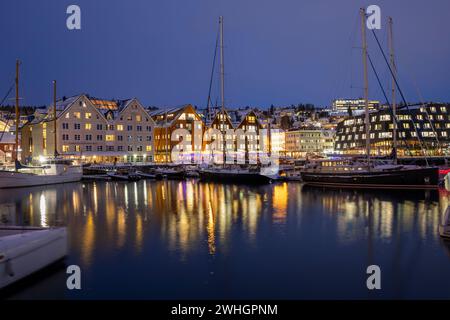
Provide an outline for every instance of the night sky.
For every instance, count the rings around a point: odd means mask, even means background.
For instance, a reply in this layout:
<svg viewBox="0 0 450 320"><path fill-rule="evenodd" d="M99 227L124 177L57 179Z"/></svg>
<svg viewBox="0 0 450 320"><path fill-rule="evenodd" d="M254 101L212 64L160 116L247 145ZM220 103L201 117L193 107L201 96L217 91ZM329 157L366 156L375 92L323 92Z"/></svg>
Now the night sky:
<svg viewBox="0 0 450 320"><path fill-rule="evenodd" d="M14 66L16 58L22 59L22 104L33 105L48 104L51 100L51 79L58 79L60 97L83 93L106 98L118 98L138 97L144 105L172 106L188 103L204 106L206 102L219 17L224 15L225 37L226 101L228 106L255 106L286 105L309 102L318 105L329 105L334 97L362 97L360 34L358 10L362 5L377 4L382 9L383 28L376 32L385 46L387 35L386 24L387 16L394 17L394 33L400 82L409 101L450 101L450 0L363 1L351 0L159 0L2 0L0 4L1 17L0 22L0 97L4 95L14 80ZM71 3L81 6L81 30L71 31L66 28L66 9ZM383 84L388 84L389 74L369 33L369 51L375 62ZM384 100L372 75L370 81L370 98ZM215 74L213 100L218 96L218 74Z"/></svg>

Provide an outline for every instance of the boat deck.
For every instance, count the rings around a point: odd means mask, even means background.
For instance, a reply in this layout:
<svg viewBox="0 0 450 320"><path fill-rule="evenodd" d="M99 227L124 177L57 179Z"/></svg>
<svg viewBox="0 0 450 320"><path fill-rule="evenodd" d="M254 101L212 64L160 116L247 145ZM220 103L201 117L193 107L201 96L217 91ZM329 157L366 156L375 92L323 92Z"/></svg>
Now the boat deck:
<svg viewBox="0 0 450 320"><path fill-rule="evenodd" d="M0 238L3 237L14 235L16 235L26 233L34 231L44 230L44 228L36 227L30 227L10 226L0 226Z"/></svg>

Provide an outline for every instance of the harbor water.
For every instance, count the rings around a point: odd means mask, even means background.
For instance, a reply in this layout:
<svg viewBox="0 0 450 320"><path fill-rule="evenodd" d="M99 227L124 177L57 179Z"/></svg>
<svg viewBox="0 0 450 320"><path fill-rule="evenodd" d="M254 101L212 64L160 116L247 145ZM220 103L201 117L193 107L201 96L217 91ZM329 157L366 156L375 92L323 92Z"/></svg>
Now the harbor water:
<svg viewBox="0 0 450 320"><path fill-rule="evenodd" d="M37 278L12 293L11 299L301 299L435 299L450 298L450 244L439 237L438 226L450 198L446 191L405 191L333 190L309 187L295 182L252 186L201 182L197 180L175 181L142 180L137 182L85 182L0 191L0 223L39 226L68 226L69 254L60 267ZM81 290L67 290L65 266L78 265L81 270ZM369 291L366 285L368 265L380 265L382 290Z"/></svg>

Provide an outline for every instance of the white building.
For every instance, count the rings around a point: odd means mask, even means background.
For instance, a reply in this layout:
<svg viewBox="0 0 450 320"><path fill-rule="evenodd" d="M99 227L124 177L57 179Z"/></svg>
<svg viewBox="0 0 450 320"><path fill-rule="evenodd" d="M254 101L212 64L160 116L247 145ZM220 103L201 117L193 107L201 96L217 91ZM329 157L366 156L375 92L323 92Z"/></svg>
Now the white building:
<svg viewBox="0 0 450 320"><path fill-rule="evenodd" d="M89 162L144 162L153 161L153 145L154 121L145 109L137 99L119 100L118 101L93 98L83 94L57 101L56 107L57 111L56 125L57 129L56 142L58 154L66 157L81 158ZM36 160L43 156L50 156L54 155L55 146L53 112L52 104L46 110L37 112L34 119L22 127L22 159Z"/></svg>

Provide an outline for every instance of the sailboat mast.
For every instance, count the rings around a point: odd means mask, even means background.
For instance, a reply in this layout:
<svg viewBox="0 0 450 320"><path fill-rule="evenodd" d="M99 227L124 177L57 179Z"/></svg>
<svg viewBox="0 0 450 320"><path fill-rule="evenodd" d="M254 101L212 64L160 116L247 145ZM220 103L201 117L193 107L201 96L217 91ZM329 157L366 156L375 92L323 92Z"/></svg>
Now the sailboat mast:
<svg viewBox="0 0 450 320"><path fill-rule="evenodd" d="M392 102L393 124L393 148L394 162L397 163L397 132L396 109L396 82L395 84L396 70L393 40L393 21L392 17L388 17L389 29L389 44L390 58L390 62L392 73L392 99L391 97Z"/></svg>
<svg viewBox="0 0 450 320"><path fill-rule="evenodd" d="M56 98L56 91L57 85L56 80L53 80L53 117L54 135L54 155L56 158L58 154L57 149L57 117Z"/></svg>
<svg viewBox="0 0 450 320"><path fill-rule="evenodd" d="M369 93L368 84L367 61L367 50L366 27L366 17L364 8L360 8L361 21L362 43L363 64L364 78L364 90L365 112L365 121L366 143L366 148L367 164L370 169L370 132L369 109L369 103L368 99Z"/></svg>
<svg viewBox="0 0 450 320"><path fill-rule="evenodd" d="M219 16L220 36L220 65L221 87L221 106L222 112L221 110L222 116L221 114L222 124L222 132L223 152L223 165L225 165L226 148L225 133L225 93L224 88L225 90L224 79L224 45L223 22L223 16Z"/></svg>
<svg viewBox="0 0 450 320"><path fill-rule="evenodd" d="M16 91L15 104L15 116L16 114L15 121L15 151L14 160L17 161L19 160L18 156L19 150L19 131L20 119L19 98L19 69L20 61L16 59L16 68L15 87ZM16 165L16 169L17 171L17 167Z"/></svg>

